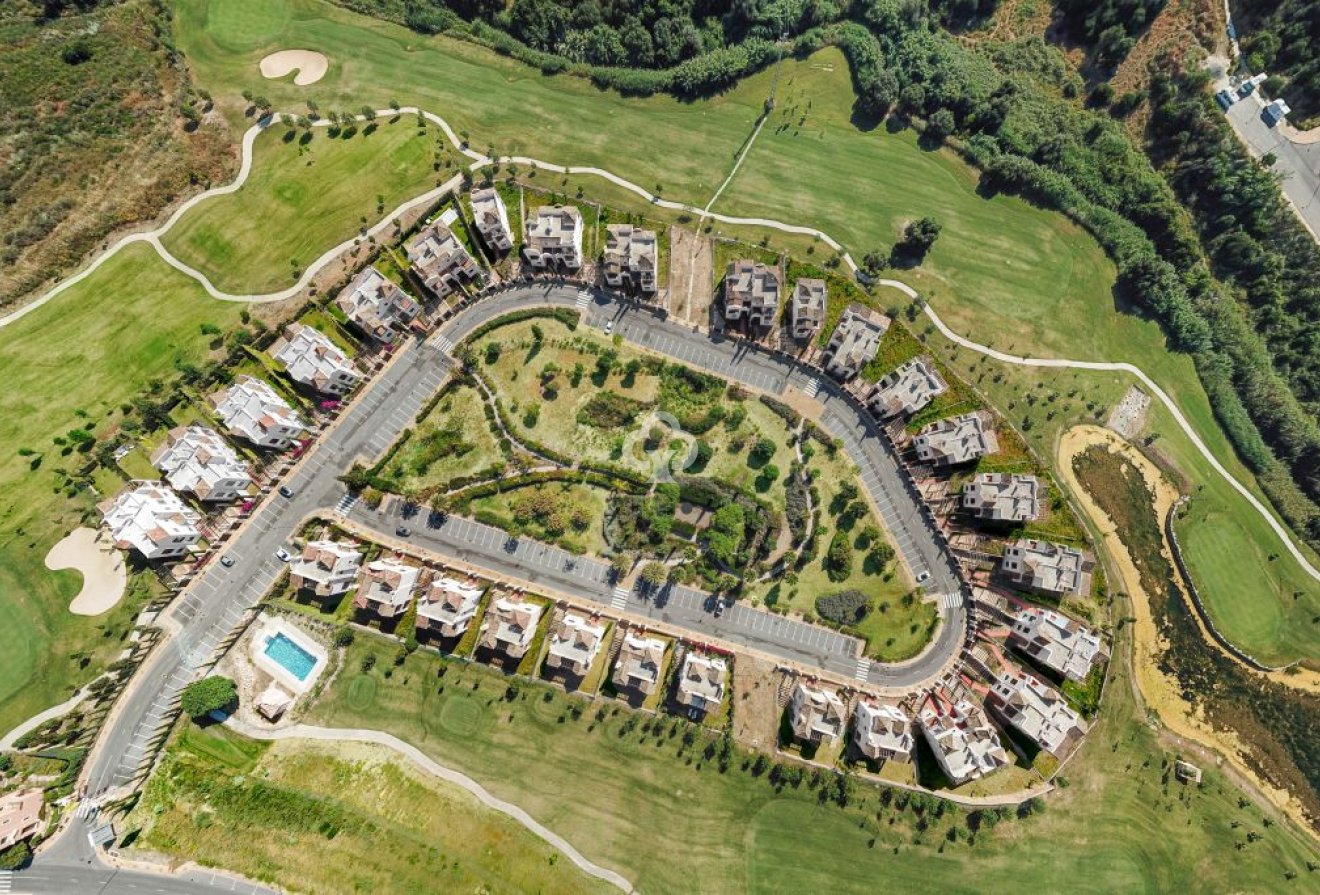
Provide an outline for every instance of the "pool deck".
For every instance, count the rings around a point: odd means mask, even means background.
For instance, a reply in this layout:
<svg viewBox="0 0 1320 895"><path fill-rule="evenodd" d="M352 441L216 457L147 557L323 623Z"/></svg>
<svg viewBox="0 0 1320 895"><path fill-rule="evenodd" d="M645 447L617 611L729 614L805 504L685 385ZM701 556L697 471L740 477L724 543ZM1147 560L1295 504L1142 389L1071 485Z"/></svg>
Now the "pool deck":
<svg viewBox="0 0 1320 895"><path fill-rule="evenodd" d="M328 655L323 647L287 619L268 616L263 619L259 628L250 641L249 650L250 659L257 668L268 675L295 695L301 695L311 687L328 663ZM305 678L301 679L265 653L269 642L281 634L315 658L315 663Z"/></svg>

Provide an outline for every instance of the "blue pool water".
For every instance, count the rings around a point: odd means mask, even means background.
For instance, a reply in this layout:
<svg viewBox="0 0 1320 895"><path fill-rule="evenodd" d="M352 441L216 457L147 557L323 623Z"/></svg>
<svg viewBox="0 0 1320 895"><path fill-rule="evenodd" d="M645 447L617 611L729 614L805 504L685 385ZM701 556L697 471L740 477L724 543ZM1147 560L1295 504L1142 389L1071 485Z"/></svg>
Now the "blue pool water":
<svg viewBox="0 0 1320 895"><path fill-rule="evenodd" d="M267 656L292 674L300 681L304 681L315 666L316 658L283 633L277 633L266 645L265 652Z"/></svg>

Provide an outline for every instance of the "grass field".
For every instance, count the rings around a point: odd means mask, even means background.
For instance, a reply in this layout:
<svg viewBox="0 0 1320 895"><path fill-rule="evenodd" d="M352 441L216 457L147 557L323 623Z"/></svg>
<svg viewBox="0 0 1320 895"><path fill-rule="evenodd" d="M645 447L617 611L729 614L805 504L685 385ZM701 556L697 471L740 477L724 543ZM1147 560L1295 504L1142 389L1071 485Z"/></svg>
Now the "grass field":
<svg viewBox="0 0 1320 895"><path fill-rule="evenodd" d="M982 829L972 842L948 831L968 823L961 811L927 812L926 832L918 832L914 813L881 803L879 792L860 784L846 809L823 803L810 786L775 788L736 760L725 774L702 757L702 739L684 749L681 722L629 724L630 714L565 696L556 689L519 683L510 697L508 679L483 668L445 662L423 651L413 655L387 679L382 674L396 648L375 637L359 637L343 667L357 670L366 651L380 654L370 674L341 674L311 711L316 724L387 729L523 807L594 860L624 873L642 891L687 890L696 879L704 892L854 891L873 888L876 879L964 893L1022 887L1051 892L1065 878L1071 891L1166 892L1193 874L1204 891L1286 891L1285 873L1296 873L1302 886L1316 851L1285 823L1271 816L1271 825L1211 766L1203 786L1189 789L1165 779L1168 755L1134 709L1123 671L1110 683L1109 714L1067 770L1069 787L1047 798L1044 813ZM638 848L657 830L664 830L666 848ZM1249 831L1262 837L1238 851Z"/></svg>
<svg viewBox="0 0 1320 895"><path fill-rule="evenodd" d="M391 458L380 475L395 483L402 493L441 486L456 477L473 475L501 461L498 444L490 429L482 408L482 399L475 387L464 386L451 389L430 413L417 424L411 437Z"/></svg>
<svg viewBox="0 0 1320 895"><path fill-rule="evenodd" d="M323 251L355 235L401 203L456 174L455 159L437 128L418 129L414 116L378 119L371 134L362 129L350 138L331 138L326 128L313 128L309 142L283 139L286 129L278 124L263 132L254 145L253 167L246 184L235 193L211 199L189 212L162 240L173 255L205 274L218 289L241 294L277 291L290 285Z"/></svg>
<svg viewBox="0 0 1320 895"><path fill-rule="evenodd" d="M140 830L134 844L302 891L476 891L604 892L609 887L579 872L568 860L516 822L482 806L465 792L441 783L405 765L392 763L388 751L363 745L302 742L260 743L216 727L202 730L185 721L124 830Z"/></svg>
<svg viewBox="0 0 1320 895"><path fill-rule="evenodd" d="M66 291L45 308L4 329L0 342L0 367L5 373L6 387L0 395L0 731L67 697L71 687L87 681L123 648L120 639L138 606L123 603L108 615L94 618L72 616L66 606L81 584L77 572L50 573L42 562L50 546L75 526L100 497L86 493L71 500L60 491L56 470L80 467L86 460L76 452L65 457L51 439L83 425L97 435L119 422L121 406L152 378L172 376L175 361L198 361L208 356L211 338L198 330L204 322L227 328L237 322L239 306L210 301L194 283L163 263L148 246L131 246L106 263L96 276ZM34 456L19 456L21 448L35 451Z"/></svg>

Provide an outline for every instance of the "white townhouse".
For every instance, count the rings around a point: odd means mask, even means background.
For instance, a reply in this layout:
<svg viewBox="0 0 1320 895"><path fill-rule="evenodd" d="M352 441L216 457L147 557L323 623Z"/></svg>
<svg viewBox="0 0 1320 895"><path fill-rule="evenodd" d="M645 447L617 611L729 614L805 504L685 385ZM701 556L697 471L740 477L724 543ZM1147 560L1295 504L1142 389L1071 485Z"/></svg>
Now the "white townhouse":
<svg viewBox="0 0 1320 895"><path fill-rule="evenodd" d="M295 382L323 393L342 396L347 394L361 381L362 375L345 353L321 332L306 324L294 323L286 327L284 334L271 348L271 356L285 366L289 375Z"/></svg>
<svg viewBox="0 0 1320 895"><path fill-rule="evenodd" d="M117 548L137 550L146 560L174 559L183 555L200 540L199 515L189 507L162 481L134 481L127 490L98 505L104 524Z"/></svg>
<svg viewBox="0 0 1320 895"><path fill-rule="evenodd" d="M265 381L247 375L238 377L228 388L211 396L209 400L215 412L231 434L243 438L261 449L286 450L309 431L309 427L277 392Z"/></svg>
<svg viewBox="0 0 1320 895"><path fill-rule="evenodd" d="M234 500L247 491L252 483L248 466L221 435L211 428L199 425L175 428L168 435L165 442L152 454L151 461L175 490L193 494L198 500L218 503Z"/></svg>

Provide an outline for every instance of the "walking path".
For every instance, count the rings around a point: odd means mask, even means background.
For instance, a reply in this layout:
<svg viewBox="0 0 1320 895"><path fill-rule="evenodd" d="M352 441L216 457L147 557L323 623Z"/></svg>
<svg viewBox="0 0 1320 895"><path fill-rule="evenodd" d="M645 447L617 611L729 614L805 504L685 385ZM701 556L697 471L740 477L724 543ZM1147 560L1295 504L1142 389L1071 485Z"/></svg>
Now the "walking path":
<svg viewBox="0 0 1320 895"><path fill-rule="evenodd" d="M240 171L233 183L201 193L181 205L158 229L126 236L93 261L87 268L51 290L49 294L0 319L1 328L23 317L82 280L126 245L146 241L169 264L198 282L212 297L226 301L263 302L283 300L300 293L319 271L357 242L357 236L331 249L306 268L298 283L280 292L256 295L237 295L218 291L205 275L173 257L159 240L189 209L210 198L238 191L250 174L255 137L281 117L274 113L244 133ZM950 330L927 302L923 311L945 337L959 345L1005 363L1023 366L1124 372L1135 376L1167 407L1181 429L1214 470L1259 513L1306 574L1320 583L1320 571L1305 557L1288 532L1265 505L1217 460L1170 396L1147 375L1133 364L1027 357L1008 354L967 339ZM840 254L843 262L855 274L858 266L838 242L820 230L759 218L743 218L711 213L687 204L661 199L635 183L599 168L556 165L529 157L489 157L468 148L442 117L413 107L377 111L380 116L416 114L439 126L457 150L472 160L471 171L495 164L518 164L566 174L598 176L661 207L707 217L728 224L754 226L818 238ZM399 206L367 232L372 235L381 232L398 216L458 188L462 176L455 176L444 184ZM893 287L914 299L920 298L915 290L899 280L877 280L878 285ZM321 119L313 126L327 126L329 122Z"/></svg>
<svg viewBox="0 0 1320 895"><path fill-rule="evenodd" d="M564 854L581 870L591 876L609 883L630 894L633 890L631 883L620 874L589 861L568 842L538 822L521 808L494 796L472 778L439 763L413 746L389 734L377 730L329 728L300 724L273 730L260 729L237 720L231 716L225 723L229 727L251 738L265 740L306 739L331 742L354 742L374 744L388 748L408 759L424 771L440 779L466 790L482 804L511 818Z"/></svg>
<svg viewBox="0 0 1320 895"><path fill-rule="evenodd" d="M101 678L98 677L76 692L67 701L51 707L33 716L16 726L0 739L0 751L12 750L17 740L27 733L49 720L61 717L81 703L86 698L90 685Z"/></svg>

